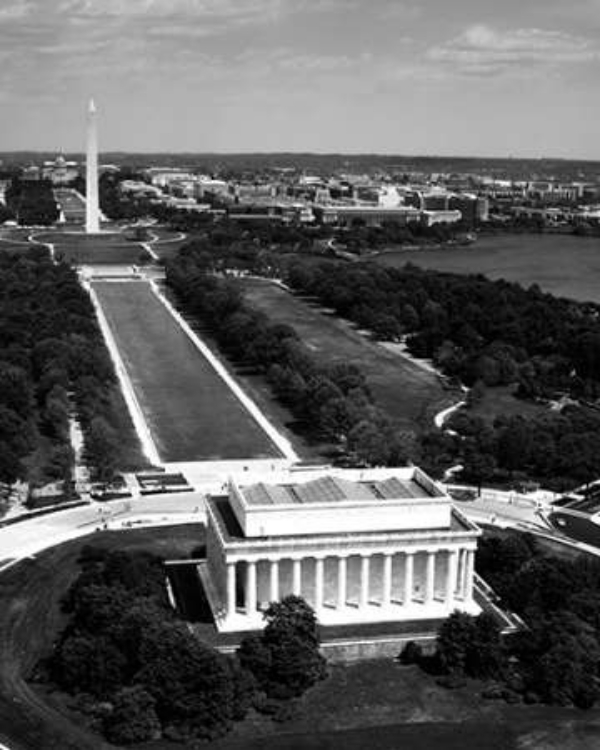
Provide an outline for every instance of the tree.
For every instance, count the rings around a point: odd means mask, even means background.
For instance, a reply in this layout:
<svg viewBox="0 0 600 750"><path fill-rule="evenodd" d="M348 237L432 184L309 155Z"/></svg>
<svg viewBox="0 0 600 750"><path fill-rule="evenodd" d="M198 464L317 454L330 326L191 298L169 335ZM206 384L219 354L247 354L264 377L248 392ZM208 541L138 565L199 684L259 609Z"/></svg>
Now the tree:
<svg viewBox="0 0 600 750"><path fill-rule="evenodd" d="M259 685L272 697L287 698L300 695L317 681L324 678L326 674L325 660L319 651L319 638L317 621L313 610L301 597L289 596L278 602L272 602L264 614L266 624L262 637L252 636L243 639L237 654L242 665L252 671Z"/></svg>
<svg viewBox="0 0 600 750"><path fill-rule="evenodd" d="M375 423L367 420L363 420L352 428L348 436L348 447L371 465L378 466L386 465L388 461L390 453L390 446L385 434Z"/></svg>
<svg viewBox="0 0 600 750"><path fill-rule="evenodd" d="M441 664L446 671L451 674L464 675L466 671L468 655L474 632L473 616L455 610L442 624L437 634L437 649Z"/></svg>
<svg viewBox="0 0 600 750"><path fill-rule="evenodd" d="M593 704L600 694L600 686L597 675L600 652L597 640L590 635L586 637L576 637L571 636L560 642L555 642L541 658L538 663L533 684L545 702L562 705L579 704L586 708Z"/></svg>
<svg viewBox="0 0 600 750"><path fill-rule="evenodd" d="M155 710L155 699L140 686L125 687L115 695L111 714L104 720L104 733L110 742L121 744L132 744L157 739L161 732L161 726Z"/></svg>
<svg viewBox="0 0 600 750"><path fill-rule="evenodd" d="M188 631L184 623L175 621L158 624L142 634L139 652L141 667L133 679L156 700L156 711L163 725L174 724L193 736L202 736L222 733L227 730L236 712L235 700L236 696L226 658L204 644Z"/></svg>
<svg viewBox="0 0 600 750"><path fill-rule="evenodd" d="M110 641L105 638L74 633L62 642L52 661L52 671L57 682L66 690L73 693L88 693L100 698L107 698L122 685L126 658Z"/></svg>
<svg viewBox="0 0 600 750"><path fill-rule="evenodd" d="M459 676L469 676L475 678L498 678L504 667L504 654L500 638L500 631L493 617L485 612L475 617L455 610L444 622L438 631L437 643L438 655L442 666L449 674Z"/></svg>

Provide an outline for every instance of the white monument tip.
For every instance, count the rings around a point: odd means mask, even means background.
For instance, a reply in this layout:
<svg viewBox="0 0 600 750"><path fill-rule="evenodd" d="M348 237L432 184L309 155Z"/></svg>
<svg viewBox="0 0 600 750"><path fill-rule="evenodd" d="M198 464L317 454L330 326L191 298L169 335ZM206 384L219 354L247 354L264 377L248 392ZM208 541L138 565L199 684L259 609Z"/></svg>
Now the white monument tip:
<svg viewBox="0 0 600 750"><path fill-rule="evenodd" d="M91 115L92 114L96 113L96 106L94 100L95 99L90 99L89 104L88 111Z"/></svg>

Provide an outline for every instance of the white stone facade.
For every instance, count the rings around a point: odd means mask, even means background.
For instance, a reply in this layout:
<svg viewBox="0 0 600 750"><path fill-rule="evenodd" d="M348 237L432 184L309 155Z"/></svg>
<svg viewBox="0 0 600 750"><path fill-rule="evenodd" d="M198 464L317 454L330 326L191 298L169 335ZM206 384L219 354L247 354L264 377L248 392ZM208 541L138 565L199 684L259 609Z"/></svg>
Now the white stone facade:
<svg viewBox="0 0 600 750"><path fill-rule="evenodd" d="M302 596L312 605L322 625L335 625L444 618L456 609L476 614L479 610L473 599L474 558L479 530L454 508L449 497L418 468L361 471L329 469L287 474L278 484L241 487L230 481L228 496L208 499L207 561L199 570L219 631L244 631L263 627L262 613L269 603L292 593Z"/></svg>

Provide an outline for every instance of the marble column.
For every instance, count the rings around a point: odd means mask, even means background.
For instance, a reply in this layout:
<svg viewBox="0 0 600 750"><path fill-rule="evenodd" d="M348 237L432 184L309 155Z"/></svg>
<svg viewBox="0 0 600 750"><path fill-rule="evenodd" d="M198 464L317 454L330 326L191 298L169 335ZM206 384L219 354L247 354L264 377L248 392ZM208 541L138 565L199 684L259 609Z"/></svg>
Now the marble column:
<svg viewBox="0 0 600 750"><path fill-rule="evenodd" d="M228 616L234 614L236 610L236 563L227 563L227 612Z"/></svg>
<svg viewBox="0 0 600 750"><path fill-rule="evenodd" d="M405 554L404 584L403 591L403 605L406 606L412 603L413 592L414 588L413 584L414 564L414 553L410 552Z"/></svg>
<svg viewBox="0 0 600 750"><path fill-rule="evenodd" d="M383 570L382 593L382 606L386 607L390 606L392 589L392 568L393 558L392 554L386 553L383 558Z"/></svg>
<svg viewBox="0 0 600 750"><path fill-rule="evenodd" d="M337 608L342 608L346 606L347 594L347 557L340 557L338 560L338 585Z"/></svg>
<svg viewBox="0 0 600 750"><path fill-rule="evenodd" d="M465 549L459 549L458 552L457 578L456 595L459 599L463 598L465 594L464 584L465 582Z"/></svg>
<svg viewBox="0 0 600 750"><path fill-rule="evenodd" d="M315 609L320 609L323 605L324 581L324 558L315 558Z"/></svg>
<svg viewBox="0 0 600 750"><path fill-rule="evenodd" d="M246 611L247 615L251 615L255 613L257 609L257 588L256 565L255 561L247 562L246 573L246 588L245 595Z"/></svg>
<svg viewBox="0 0 600 750"><path fill-rule="evenodd" d="M360 609L366 608L368 606L369 598L369 583L370 561L370 557L367 555L363 555L361 561L360 595L359 604Z"/></svg>
<svg viewBox="0 0 600 750"><path fill-rule="evenodd" d="M277 560L270 560L270 601L278 601L279 597L279 568Z"/></svg>
<svg viewBox="0 0 600 750"><path fill-rule="evenodd" d="M447 558L446 584L445 599L445 603L450 603L454 600L456 588L457 568L457 563L458 553L452 550L448 552Z"/></svg>
<svg viewBox="0 0 600 750"><path fill-rule="evenodd" d="M426 578L424 596L424 603L428 604L433 601L435 589L435 568L436 552L428 552L426 564Z"/></svg>
<svg viewBox="0 0 600 750"><path fill-rule="evenodd" d="M464 597L467 601L471 599L473 594L474 563L474 558L475 554L473 550L468 550L466 553L465 578Z"/></svg>
<svg viewBox="0 0 600 750"><path fill-rule="evenodd" d="M302 559L294 559L293 562L292 578L293 578L292 584L292 588L293 594L297 596L301 596L302 586L301 587L302 567Z"/></svg>

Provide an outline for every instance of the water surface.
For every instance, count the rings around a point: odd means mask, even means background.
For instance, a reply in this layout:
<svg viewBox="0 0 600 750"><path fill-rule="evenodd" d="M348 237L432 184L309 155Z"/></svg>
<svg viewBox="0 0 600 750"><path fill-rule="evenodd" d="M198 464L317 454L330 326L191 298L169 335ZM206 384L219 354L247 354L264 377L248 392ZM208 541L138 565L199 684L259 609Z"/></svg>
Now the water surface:
<svg viewBox="0 0 600 750"><path fill-rule="evenodd" d="M389 252L377 256L377 262L390 266L400 267L409 262L425 268L460 273L481 273L494 280L502 278L529 286L536 283L544 290L559 296L568 297L582 301L600 302L600 238L580 237L569 235L504 234L493 236L480 237L475 244L463 247Z"/></svg>

